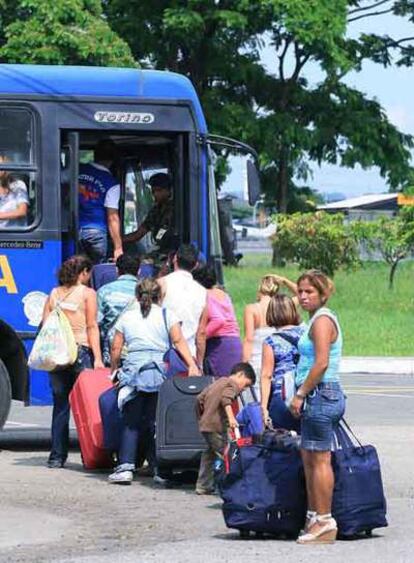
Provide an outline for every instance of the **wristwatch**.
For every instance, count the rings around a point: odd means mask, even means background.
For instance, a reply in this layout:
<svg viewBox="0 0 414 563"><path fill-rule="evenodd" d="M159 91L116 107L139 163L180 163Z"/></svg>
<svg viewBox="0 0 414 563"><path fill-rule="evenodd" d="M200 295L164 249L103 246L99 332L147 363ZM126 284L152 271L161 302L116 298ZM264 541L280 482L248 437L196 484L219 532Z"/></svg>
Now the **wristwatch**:
<svg viewBox="0 0 414 563"><path fill-rule="evenodd" d="M296 396L302 399L305 399L306 397L306 395L298 389L296 392Z"/></svg>

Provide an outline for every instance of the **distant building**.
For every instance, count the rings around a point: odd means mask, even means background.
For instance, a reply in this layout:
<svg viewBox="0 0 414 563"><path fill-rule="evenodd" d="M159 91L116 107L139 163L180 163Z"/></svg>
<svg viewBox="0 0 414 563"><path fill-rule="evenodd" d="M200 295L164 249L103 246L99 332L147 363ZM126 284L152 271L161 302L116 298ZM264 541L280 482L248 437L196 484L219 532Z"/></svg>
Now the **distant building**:
<svg viewBox="0 0 414 563"><path fill-rule="evenodd" d="M327 203L337 202L345 199L346 195L341 192L329 192L325 194L322 194L324 198L324 201Z"/></svg>
<svg viewBox="0 0 414 563"><path fill-rule="evenodd" d="M391 194L371 194L343 200L318 206L318 210L323 210L332 213L343 213L350 220L362 219L368 221L377 219L380 216L386 216L390 217L395 216L398 212L399 207L398 202L398 193Z"/></svg>
<svg viewBox="0 0 414 563"><path fill-rule="evenodd" d="M344 213L346 222L357 220L373 221L382 216L389 217L394 217L398 212L399 207L403 202L401 198L401 194L394 193L392 194L374 194L361 196L319 206L318 209L333 213ZM360 259L365 260L383 260L382 256L377 252L366 248L365 244L359 244Z"/></svg>

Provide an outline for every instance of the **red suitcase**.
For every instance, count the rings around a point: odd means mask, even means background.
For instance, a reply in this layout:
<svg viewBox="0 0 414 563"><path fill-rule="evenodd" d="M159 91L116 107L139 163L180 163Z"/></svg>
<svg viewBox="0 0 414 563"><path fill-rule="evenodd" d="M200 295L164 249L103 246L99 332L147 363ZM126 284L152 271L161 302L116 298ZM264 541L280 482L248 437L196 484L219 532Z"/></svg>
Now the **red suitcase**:
<svg viewBox="0 0 414 563"><path fill-rule="evenodd" d="M77 430L83 463L85 469L91 469L110 468L112 465L112 459L108 451L104 448L103 431L102 423L99 406L99 398L101 394L112 386L111 380L109 378L110 370L106 368L93 370L89 369L84 370L79 376L73 388L69 398L71 407Z"/></svg>

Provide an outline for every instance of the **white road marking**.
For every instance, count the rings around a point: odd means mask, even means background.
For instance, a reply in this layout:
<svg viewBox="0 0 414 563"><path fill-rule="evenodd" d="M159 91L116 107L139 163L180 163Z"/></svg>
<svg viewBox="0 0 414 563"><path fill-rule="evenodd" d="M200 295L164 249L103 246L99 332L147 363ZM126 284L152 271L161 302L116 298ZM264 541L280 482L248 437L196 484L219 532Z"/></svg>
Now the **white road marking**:
<svg viewBox="0 0 414 563"><path fill-rule="evenodd" d="M350 391L345 390L345 394L352 395L358 395L373 396L384 397L395 398L414 399L414 395L403 395L395 394L381 393L366 391L368 392L358 391Z"/></svg>
<svg viewBox="0 0 414 563"><path fill-rule="evenodd" d="M40 427L42 426L38 424L20 423L22 422L7 421L5 425L5 427L9 426L9 425L13 426L24 427L31 427L35 428Z"/></svg>

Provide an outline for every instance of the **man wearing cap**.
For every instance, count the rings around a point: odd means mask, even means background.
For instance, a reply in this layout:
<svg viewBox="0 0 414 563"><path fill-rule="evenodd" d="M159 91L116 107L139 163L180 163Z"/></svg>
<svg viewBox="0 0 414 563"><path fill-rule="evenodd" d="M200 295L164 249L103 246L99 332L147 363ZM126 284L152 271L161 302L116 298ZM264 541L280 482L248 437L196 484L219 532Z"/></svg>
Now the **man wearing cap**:
<svg viewBox="0 0 414 563"><path fill-rule="evenodd" d="M163 255L167 255L169 251L174 250L174 234L172 229L173 215L173 202L171 198L171 182L169 176L163 172L152 175L149 181L155 203L142 223L136 231L127 235L123 239L123 243L137 242L142 239L144 235L150 232L153 243L156 245L158 254Z"/></svg>

